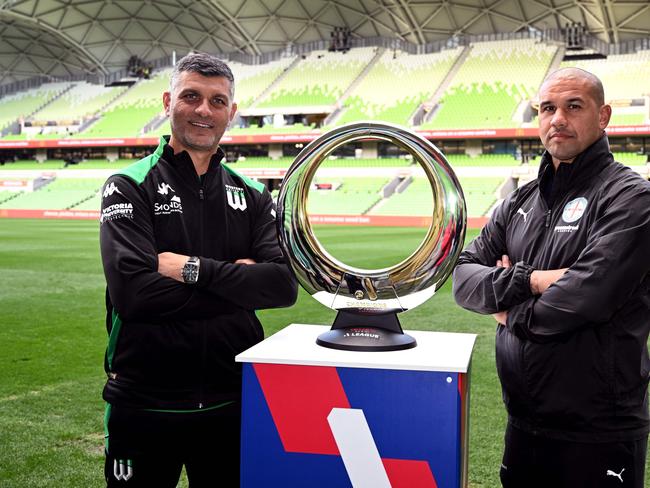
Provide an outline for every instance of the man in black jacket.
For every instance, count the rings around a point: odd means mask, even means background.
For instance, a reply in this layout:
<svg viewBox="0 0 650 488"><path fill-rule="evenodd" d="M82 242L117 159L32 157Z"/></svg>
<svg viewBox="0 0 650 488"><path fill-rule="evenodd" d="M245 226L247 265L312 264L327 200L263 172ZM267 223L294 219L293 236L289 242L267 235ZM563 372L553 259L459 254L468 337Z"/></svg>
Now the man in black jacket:
<svg viewBox="0 0 650 488"><path fill-rule="evenodd" d="M479 313L493 314L497 321L496 360L508 417L501 479L504 487L596 488L613 486L642 488L649 426L647 389L650 370L647 341L650 330L650 184L628 168L614 161L605 132L612 110L604 101L603 86L595 75L569 67L550 74L542 84L539 95L540 136L546 150L542 158L538 179L515 190L494 212L484 229L462 254L454 273L454 297L461 306Z"/></svg>
<svg viewBox="0 0 650 488"><path fill-rule="evenodd" d="M275 209L269 192L262 185L236 173L221 162L225 156L218 143L236 111L233 75L226 64L206 54L190 54L178 62L172 73L170 91L163 94L163 104L171 123L171 138L163 137L154 153L109 178L103 189L100 235L101 251L107 285L107 326L109 337L105 366L108 377L103 396L107 403L105 419L106 451L105 477L109 486L176 486L183 465L192 486L239 487L239 460L241 372L233 357L263 339L263 330L254 312L258 309L293 305L298 289L278 247L275 228Z"/></svg>

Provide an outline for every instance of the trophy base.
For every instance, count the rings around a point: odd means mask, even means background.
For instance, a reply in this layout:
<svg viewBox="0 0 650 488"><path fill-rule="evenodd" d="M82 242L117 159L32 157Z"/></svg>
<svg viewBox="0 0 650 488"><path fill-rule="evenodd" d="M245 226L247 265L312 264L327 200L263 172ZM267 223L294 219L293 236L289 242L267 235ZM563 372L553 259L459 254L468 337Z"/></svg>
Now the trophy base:
<svg viewBox="0 0 650 488"><path fill-rule="evenodd" d="M364 316L343 311L339 311L331 330L318 336L316 343L321 346L341 350L371 352L394 351L414 348L417 344L415 338L403 333L395 312L384 315L374 315Z"/></svg>

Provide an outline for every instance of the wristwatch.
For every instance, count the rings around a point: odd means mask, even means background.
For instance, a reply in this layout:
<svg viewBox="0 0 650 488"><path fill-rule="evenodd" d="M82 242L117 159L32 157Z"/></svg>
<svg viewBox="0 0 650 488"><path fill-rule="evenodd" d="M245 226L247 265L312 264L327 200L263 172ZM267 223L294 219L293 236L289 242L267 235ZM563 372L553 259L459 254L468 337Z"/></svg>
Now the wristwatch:
<svg viewBox="0 0 650 488"><path fill-rule="evenodd" d="M193 256L187 260L182 269L181 273L184 283L189 284L196 284L198 280L200 264L199 257Z"/></svg>

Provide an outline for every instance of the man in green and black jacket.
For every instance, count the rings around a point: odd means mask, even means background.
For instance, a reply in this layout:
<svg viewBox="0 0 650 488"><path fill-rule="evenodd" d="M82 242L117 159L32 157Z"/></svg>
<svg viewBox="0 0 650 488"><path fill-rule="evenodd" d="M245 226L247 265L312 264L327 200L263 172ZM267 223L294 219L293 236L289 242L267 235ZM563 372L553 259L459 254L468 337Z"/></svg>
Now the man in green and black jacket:
<svg viewBox="0 0 650 488"><path fill-rule="evenodd" d="M172 136L162 138L156 152L110 177L103 188L100 235L101 251L107 285L107 325L109 336L105 365L108 377L103 396L106 401L106 457L105 474L108 486L176 486L184 464L192 486L239 486L239 443L241 372L233 357L263 339L263 330L254 310L288 306L296 302L297 286L278 248L275 226L275 209L270 195L264 186L237 173L221 163L225 155L218 146L225 129L236 113L233 76L228 66L206 54L191 54L178 61L172 74L170 91L163 94L163 104L171 122Z"/></svg>

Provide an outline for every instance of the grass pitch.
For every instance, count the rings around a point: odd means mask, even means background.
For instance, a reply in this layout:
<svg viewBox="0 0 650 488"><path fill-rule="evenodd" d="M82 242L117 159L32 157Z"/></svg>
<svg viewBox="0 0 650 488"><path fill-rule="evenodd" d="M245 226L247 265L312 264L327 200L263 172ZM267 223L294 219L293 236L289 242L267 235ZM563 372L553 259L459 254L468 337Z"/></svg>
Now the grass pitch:
<svg viewBox="0 0 650 488"><path fill-rule="evenodd" d="M103 404L101 390L104 382L103 355L107 340L104 325L104 280L99 254L97 222L53 220L18 220L0 219L0 487L103 487ZM478 333L472 364L469 475L471 488L494 488L500 486L498 479L505 419L495 367L494 352L494 320L463 311L452 300L449 281L428 303L399 316L404 329ZM321 227L317 229L317 236L330 253L347 263L362 267L375 268L393 264L416 248L423 235L422 229ZM331 324L335 313L322 306L302 291L294 308L259 312L267 336L291 323Z"/></svg>

